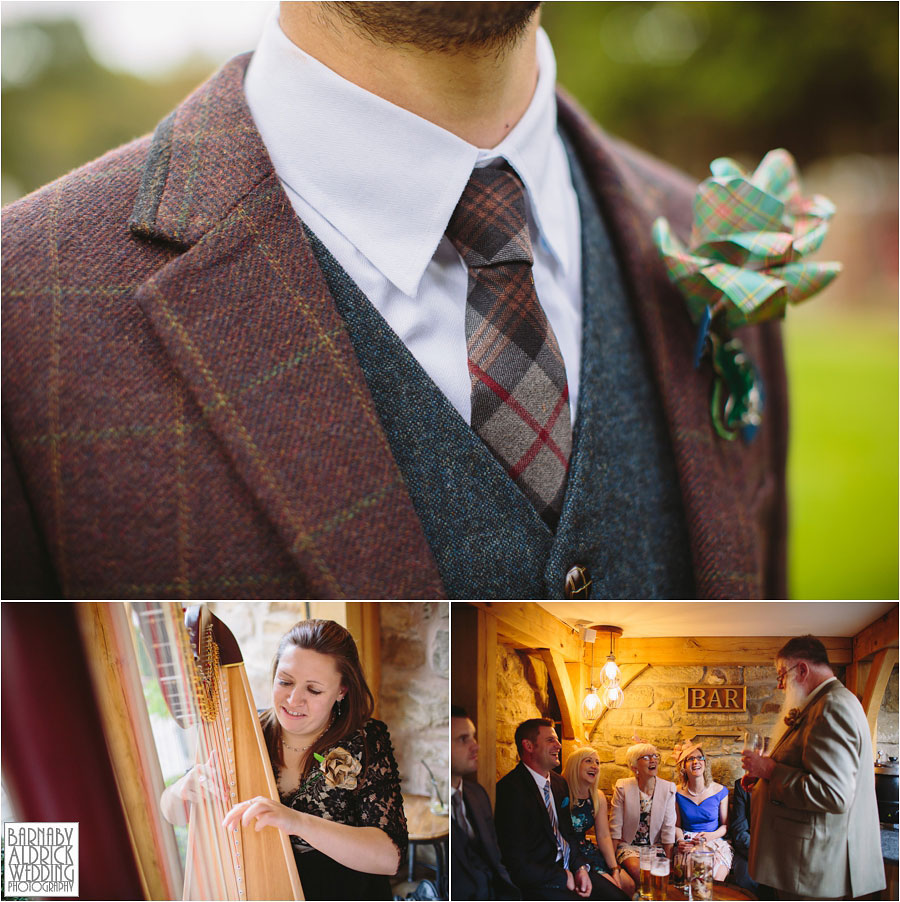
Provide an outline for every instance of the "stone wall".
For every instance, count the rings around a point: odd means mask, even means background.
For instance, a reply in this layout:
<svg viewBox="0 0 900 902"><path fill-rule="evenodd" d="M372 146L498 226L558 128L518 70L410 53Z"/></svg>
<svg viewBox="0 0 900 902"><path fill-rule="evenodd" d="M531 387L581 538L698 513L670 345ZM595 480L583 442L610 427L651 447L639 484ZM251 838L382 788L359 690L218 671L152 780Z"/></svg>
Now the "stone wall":
<svg viewBox="0 0 900 902"><path fill-rule="evenodd" d="M514 739L515 728L523 721L532 718L558 716L558 712L554 712L551 686L546 666L539 657L498 643L497 650L497 743L496 764L498 780L515 767L518 760Z"/></svg>
<svg viewBox="0 0 900 902"><path fill-rule="evenodd" d="M674 780L673 746L682 739L682 726L694 728L709 758L714 779L730 788L743 772L739 764L743 737L736 739L703 735L703 728L721 729L733 728L736 734L748 727L764 734L772 730L784 693L777 689L775 674L771 665L755 666L664 666L648 668L626 688L624 706L606 714L589 740L601 759L600 786L611 797L614 781L632 774L625 764L625 751L638 739L656 744L662 756L660 776ZM547 670L540 658L498 644L497 661L497 779L509 772L518 760L513 737L516 726L525 719L542 716L559 717ZM747 711L733 714L686 714L686 688L691 685L745 685L747 689Z"/></svg>
<svg viewBox="0 0 900 902"><path fill-rule="evenodd" d="M611 795L615 780L632 775L625 763L625 753L630 745L639 740L656 744L662 757L659 775L666 779L675 780L673 746L683 738L683 728L690 728L710 761L713 778L730 788L743 773L739 763L743 736L737 738L704 734L704 728L716 731L732 730L737 734L748 728L766 734L771 732L783 699L783 692L777 689L774 671L770 665L758 666L650 666L626 688L624 706L606 714L590 739L601 760L601 787ZM734 713L686 713L686 688L692 685L745 685L747 692L747 711Z"/></svg>
<svg viewBox="0 0 900 902"><path fill-rule="evenodd" d="M449 602L427 602L415 603L383 602L380 607L382 652L381 701L379 716L389 727L401 776L404 793L429 795L430 781L422 760L426 761L436 777L443 802L448 802L449 660Z"/></svg>
<svg viewBox="0 0 900 902"><path fill-rule="evenodd" d="M448 684L449 680L448 603L383 602L380 606L381 628L381 688L378 715L389 726L404 793L429 794L429 780L420 759L425 759L437 777L443 799L447 801L448 747ZM343 602L219 602L209 605L234 633L243 654L250 685L258 708L271 705L271 665L279 639L293 624L307 616L307 603L310 616L332 619L346 625L346 608Z"/></svg>

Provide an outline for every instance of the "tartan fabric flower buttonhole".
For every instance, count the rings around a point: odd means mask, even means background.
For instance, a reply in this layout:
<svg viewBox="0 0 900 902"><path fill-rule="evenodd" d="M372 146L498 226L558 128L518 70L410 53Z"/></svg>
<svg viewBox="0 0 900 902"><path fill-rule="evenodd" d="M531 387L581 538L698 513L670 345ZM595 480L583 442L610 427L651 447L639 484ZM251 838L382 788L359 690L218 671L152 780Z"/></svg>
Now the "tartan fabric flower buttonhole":
<svg viewBox="0 0 900 902"><path fill-rule="evenodd" d="M714 372L711 411L713 426L720 437L732 441L740 431L745 441L751 441L763 419L764 389L757 369L731 331L784 316L788 303L796 304L823 289L841 271L840 263L809 263L800 259L820 248L835 210L833 203L820 194L805 199L800 192L799 178L794 158L784 148L770 151L751 175L730 158L718 158L710 164L711 177L700 183L694 201L692 231L687 249L662 217L653 223L653 239L663 259L670 281L680 290L697 331L695 347L695 368L708 353Z"/></svg>
<svg viewBox="0 0 900 902"><path fill-rule="evenodd" d="M784 718L784 723L789 727L793 726L799 721L801 713L800 709L795 707L790 709L789 713Z"/></svg>

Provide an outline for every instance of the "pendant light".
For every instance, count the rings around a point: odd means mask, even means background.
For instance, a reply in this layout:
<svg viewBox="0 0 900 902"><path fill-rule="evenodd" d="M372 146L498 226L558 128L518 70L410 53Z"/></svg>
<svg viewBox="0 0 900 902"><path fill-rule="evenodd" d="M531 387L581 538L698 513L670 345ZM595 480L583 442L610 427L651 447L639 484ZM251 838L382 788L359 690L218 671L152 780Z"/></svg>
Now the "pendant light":
<svg viewBox="0 0 900 902"><path fill-rule="evenodd" d="M609 652L606 662L602 669L602 679L604 687L609 687L614 683L618 683L620 679L620 671L615 658L613 642L614 635L621 636L623 632L621 628L610 626L599 626L594 628L602 632L608 632L610 641Z"/></svg>
<svg viewBox="0 0 900 902"><path fill-rule="evenodd" d="M584 699L582 707L582 720L595 720L599 715L602 704L601 698L593 684L595 639L596 633L592 628L585 631L585 641L591 641L592 647L590 678L590 687Z"/></svg>
<svg viewBox="0 0 900 902"><path fill-rule="evenodd" d="M623 631L619 626L597 625L585 630L585 641L592 641L592 648L590 680L591 684L582 706L582 719L593 720L601 713L603 707L610 708L620 708L624 701L624 694L620 684L620 671L616 662L614 651L614 636L621 636ZM608 658L601 671L601 685L599 694L593 683L594 673L594 656L597 633L608 633L610 641Z"/></svg>

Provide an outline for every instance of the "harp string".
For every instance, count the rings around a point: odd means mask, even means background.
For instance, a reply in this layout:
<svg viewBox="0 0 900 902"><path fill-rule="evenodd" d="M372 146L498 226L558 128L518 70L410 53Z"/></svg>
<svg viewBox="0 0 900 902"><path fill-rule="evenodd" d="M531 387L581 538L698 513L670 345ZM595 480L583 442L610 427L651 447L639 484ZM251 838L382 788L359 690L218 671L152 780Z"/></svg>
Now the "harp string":
<svg viewBox="0 0 900 902"><path fill-rule="evenodd" d="M230 700L217 659L217 649L211 635L203 637L206 665L198 669L184 623L181 605L177 603L132 602L133 619L151 665L145 683L145 693L160 695L172 717L162 718L158 702L152 720L154 736L167 785L193 767L202 767L201 800L183 803L183 819L188 827L175 827L185 875L183 899L243 899L245 882L240 854L240 842L234 843L221 825L226 812L238 798L230 795L234 778L233 745L230 734Z"/></svg>

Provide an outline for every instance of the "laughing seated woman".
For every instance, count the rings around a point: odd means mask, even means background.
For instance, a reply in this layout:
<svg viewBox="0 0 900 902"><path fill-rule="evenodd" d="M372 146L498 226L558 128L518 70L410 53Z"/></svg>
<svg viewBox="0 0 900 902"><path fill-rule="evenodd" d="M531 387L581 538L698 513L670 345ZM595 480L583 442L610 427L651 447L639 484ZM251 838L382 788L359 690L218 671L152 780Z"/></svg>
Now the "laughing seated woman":
<svg viewBox="0 0 900 902"><path fill-rule="evenodd" d="M597 875L601 875L621 888L629 897L634 893L635 883L617 863L609 829L606 797L598 788L600 760L593 748L584 747L574 750L568 757L564 770L564 775L569 787L571 803L571 817L574 829L579 839L579 849L589 863L591 881L595 881ZM591 828L595 829L596 845L585 835Z"/></svg>
<svg viewBox="0 0 900 902"><path fill-rule="evenodd" d="M610 834L613 842L617 843L616 858L635 882L640 880L640 848L660 844L664 846L667 855L671 855L675 834L675 785L657 775L660 758L657 750L652 744L640 743L630 747L626 753L626 764L633 771L634 777L617 780L615 785L610 824Z"/></svg>
<svg viewBox="0 0 900 902"><path fill-rule="evenodd" d="M396 873L408 840L397 768L386 724L371 718L374 700L363 675L355 642L347 630L331 620L300 621L280 641L273 665L272 706L259 717L281 800L259 797L238 803L228 812L222 825L229 830L237 825L278 828L289 835L305 899L371 900L393 898L388 876ZM171 822L183 822L187 806L215 777L210 763L193 769L163 794L162 811Z"/></svg>
<svg viewBox="0 0 900 902"><path fill-rule="evenodd" d="M673 872L684 873L684 859L693 851L703 849L714 853L713 878L718 881L725 880L733 862L733 849L724 837L728 824L728 789L712 780L710 765L704 754L701 746L691 743L685 743L674 750L678 772L678 790L676 796L676 834L677 846L673 863Z"/></svg>

